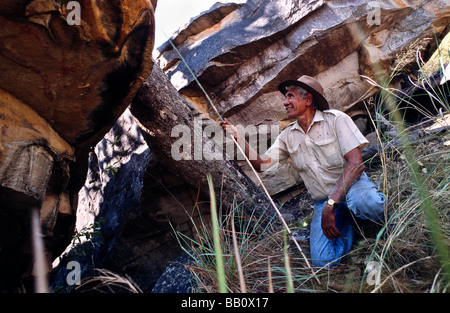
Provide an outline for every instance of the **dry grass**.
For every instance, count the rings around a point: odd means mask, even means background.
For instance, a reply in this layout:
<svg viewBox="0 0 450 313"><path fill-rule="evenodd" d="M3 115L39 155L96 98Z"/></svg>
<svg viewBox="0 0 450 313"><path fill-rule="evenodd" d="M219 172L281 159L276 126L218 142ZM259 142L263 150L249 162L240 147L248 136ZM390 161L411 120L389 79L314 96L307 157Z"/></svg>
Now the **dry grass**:
<svg viewBox="0 0 450 313"><path fill-rule="evenodd" d="M123 276L105 269L97 269L98 275L88 278L82 281L80 285L75 288L72 292L77 293L142 293L142 291L139 287L131 278L127 276Z"/></svg>

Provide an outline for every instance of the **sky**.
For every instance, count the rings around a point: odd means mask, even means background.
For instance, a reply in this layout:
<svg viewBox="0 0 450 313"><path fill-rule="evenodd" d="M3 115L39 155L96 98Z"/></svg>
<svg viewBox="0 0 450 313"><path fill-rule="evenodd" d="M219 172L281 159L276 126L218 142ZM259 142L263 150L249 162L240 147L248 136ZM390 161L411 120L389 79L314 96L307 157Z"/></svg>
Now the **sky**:
<svg viewBox="0 0 450 313"><path fill-rule="evenodd" d="M159 47L163 43L181 26L187 23L191 18L208 9L217 2L227 3L230 2L242 3L246 0L220 0L222 1L214 0L158 0L155 15L156 32L155 30L155 49Z"/></svg>

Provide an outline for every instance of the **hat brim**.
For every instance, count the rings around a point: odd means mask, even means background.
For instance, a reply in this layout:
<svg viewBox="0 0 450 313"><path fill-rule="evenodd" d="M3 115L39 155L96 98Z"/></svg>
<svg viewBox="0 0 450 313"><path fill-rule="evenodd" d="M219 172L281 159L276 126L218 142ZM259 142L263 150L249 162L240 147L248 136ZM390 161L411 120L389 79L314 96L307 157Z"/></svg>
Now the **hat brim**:
<svg viewBox="0 0 450 313"><path fill-rule="evenodd" d="M311 93L316 100L317 102L318 109L323 111L324 110L328 110L330 107L327 101L324 97L324 96L308 85L297 80L288 80L279 84L278 89L284 96L287 92L286 87L293 86L297 86L302 88Z"/></svg>

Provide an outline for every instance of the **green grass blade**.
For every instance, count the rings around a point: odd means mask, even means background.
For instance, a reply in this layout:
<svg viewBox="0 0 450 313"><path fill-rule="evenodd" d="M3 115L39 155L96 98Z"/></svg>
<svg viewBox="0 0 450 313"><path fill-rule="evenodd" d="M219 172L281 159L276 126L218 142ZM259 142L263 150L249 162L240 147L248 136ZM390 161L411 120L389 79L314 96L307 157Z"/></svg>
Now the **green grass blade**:
<svg viewBox="0 0 450 313"><path fill-rule="evenodd" d="M216 262L217 278L219 286L219 293L226 293L228 292L225 274L224 264L220 238L219 231L219 226L217 212L215 193L211 174L208 174L207 179L209 187L210 197L211 216L213 239L215 256Z"/></svg>

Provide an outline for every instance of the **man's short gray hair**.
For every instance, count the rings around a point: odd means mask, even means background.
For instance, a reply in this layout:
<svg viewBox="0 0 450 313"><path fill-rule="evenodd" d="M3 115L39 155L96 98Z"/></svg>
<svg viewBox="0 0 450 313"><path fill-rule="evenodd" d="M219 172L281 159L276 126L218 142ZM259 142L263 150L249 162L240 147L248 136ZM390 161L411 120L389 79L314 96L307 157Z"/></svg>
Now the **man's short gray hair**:
<svg viewBox="0 0 450 313"><path fill-rule="evenodd" d="M286 91L290 91L288 90L293 89L297 90L297 91L302 97L303 99L309 92L302 88L298 86L294 85L290 85L285 88Z"/></svg>

